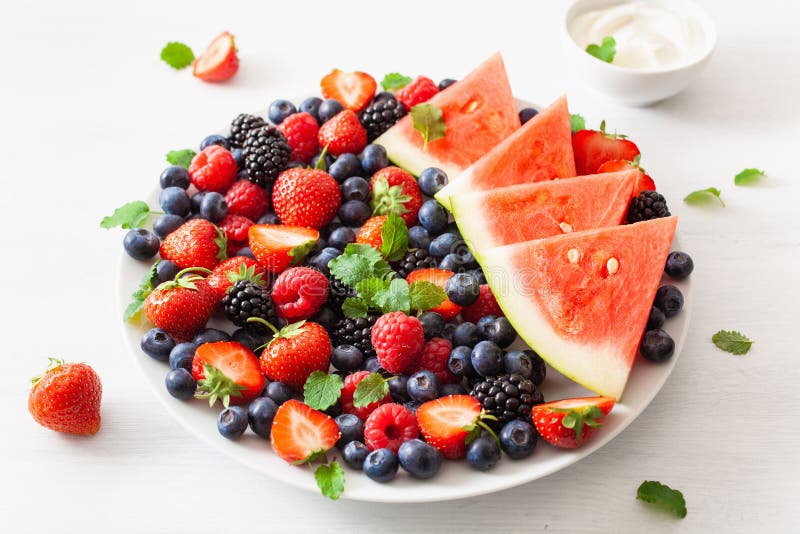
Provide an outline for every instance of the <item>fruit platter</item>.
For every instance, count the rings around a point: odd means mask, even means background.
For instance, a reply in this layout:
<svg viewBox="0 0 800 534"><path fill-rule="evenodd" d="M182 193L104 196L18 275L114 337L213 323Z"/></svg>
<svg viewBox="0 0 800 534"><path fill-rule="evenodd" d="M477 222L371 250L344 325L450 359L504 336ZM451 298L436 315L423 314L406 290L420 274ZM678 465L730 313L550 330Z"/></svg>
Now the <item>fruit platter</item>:
<svg viewBox="0 0 800 534"><path fill-rule="evenodd" d="M458 81L387 74L379 84L369 73L333 71L321 79L318 97L275 101L263 112L242 112L196 147L171 152L158 189L113 211L100 225L127 229L117 288L125 340L143 376L178 422L231 457L276 480L330 497L389 502L431 502L489 493L541 478L584 458L615 437L642 412L667 380L679 355L690 319L692 260L675 238L678 222L642 165L639 147L623 135L588 128L563 96L544 108L514 98L501 55L496 53Z"/></svg>

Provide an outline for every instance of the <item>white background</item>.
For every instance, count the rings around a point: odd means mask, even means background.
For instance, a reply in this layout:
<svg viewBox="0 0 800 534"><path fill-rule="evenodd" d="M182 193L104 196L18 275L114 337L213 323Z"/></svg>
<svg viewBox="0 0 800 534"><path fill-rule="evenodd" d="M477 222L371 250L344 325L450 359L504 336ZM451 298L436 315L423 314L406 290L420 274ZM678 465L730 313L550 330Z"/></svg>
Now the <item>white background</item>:
<svg viewBox="0 0 800 534"><path fill-rule="evenodd" d="M776 0L753 2L703 1L719 26L719 47L703 76L684 94L649 109L624 108L591 93L563 67L558 27L564 2L407 1L387 2L213 2L8 2L0 14L0 179L2 183L2 371L0 375L0 517L3 532L249 532L253 531L554 532L787 532L796 527L800 432L797 421L798 377L798 166L800 63L796 4ZM638 142L644 164L680 218L681 241L695 259L695 308L686 346L673 375L645 413L612 443L582 462L545 479L498 494L449 503L403 506L334 502L278 484L249 471L201 443L174 422L149 391L122 344L114 289L122 232L98 229L99 219L125 201L139 198L156 185L166 150L193 145L241 112L264 108L273 98L309 93L330 68L362 69L381 77L386 71L459 78L495 50L502 50L515 94L545 104L566 91L572 108L595 126L603 119ZM35 425L26 411L28 380L54 355L91 363L104 380L103 428L94 438L60 436ZM224 28L236 34L242 66L234 81L223 85L202 84L187 72L173 72L157 58L166 40L184 40L198 52ZM683 491L690 513L681 522L634 499L639 482L657 479ZM736 358L713 347L709 337L718 329L739 329L757 341L749 355ZM710 186L721 187L727 208L694 208L680 202L689 191ZM770 178L758 187L733 187L732 176L750 165L766 168Z"/></svg>

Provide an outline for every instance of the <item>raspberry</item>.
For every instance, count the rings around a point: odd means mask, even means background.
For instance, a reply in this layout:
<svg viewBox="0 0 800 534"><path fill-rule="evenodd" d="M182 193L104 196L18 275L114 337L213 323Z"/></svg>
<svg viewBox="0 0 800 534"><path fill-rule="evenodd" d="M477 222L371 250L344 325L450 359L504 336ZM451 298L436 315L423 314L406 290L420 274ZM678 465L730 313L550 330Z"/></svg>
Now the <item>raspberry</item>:
<svg viewBox="0 0 800 534"><path fill-rule="evenodd" d="M423 76L419 76L408 85L397 91L395 95L396 99L404 104L405 108L409 110L416 105L425 102L439 92L438 86L429 78Z"/></svg>
<svg viewBox="0 0 800 534"><path fill-rule="evenodd" d="M299 112L291 115L281 122L278 128L285 136L292 150L291 155L291 161L300 161L308 163L317 152L319 147L317 136L319 128L317 121L308 112Z"/></svg>
<svg viewBox="0 0 800 534"><path fill-rule="evenodd" d="M241 179L233 183L233 184L228 190L225 197L228 209L228 214L244 216L254 221L258 219L269 210L270 197L269 193L265 190L247 179Z"/></svg>
<svg viewBox="0 0 800 534"><path fill-rule="evenodd" d="M341 391L340 404L344 413L353 414L365 421L373 411L381 405L392 402L391 393L389 393L382 400L371 403L366 406L355 407L353 403L353 397L356 387L363 379L371 374L369 371L358 371L347 376L344 380L344 385Z"/></svg>
<svg viewBox="0 0 800 534"><path fill-rule="evenodd" d="M418 437L419 433L416 417L412 412L400 404L388 403L380 406L373 411L366 420L364 429L365 443L370 450L375 450L383 448L387 448L396 453L402 443Z"/></svg>
<svg viewBox="0 0 800 534"><path fill-rule="evenodd" d="M248 246L248 230L254 223L248 218L238 215L227 214L218 224L219 228L225 232L227 239L227 252L228 256L235 256L239 249Z"/></svg>
<svg viewBox="0 0 800 534"><path fill-rule="evenodd" d="M472 304L461 309L461 313L463 320L475 323L482 317L489 315L504 316L502 309L499 306L488 284L482 284L480 288L478 299Z"/></svg>
<svg viewBox="0 0 800 534"><path fill-rule="evenodd" d="M441 384L454 383L459 381L459 378L452 374L449 370L447 364L452 348L451 342L443 338L433 338L426 343L422 352L411 367L408 374L412 374L422 370L428 370L434 373Z"/></svg>
<svg viewBox="0 0 800 534"><path fill-rule="evenodd" d="M423 330L420 321L415 317L409 316L402 312L398 311L386 314L380 317L373 327L371 335L372 343L381 366L391 373L401 373L408 368L422 351L425 343Z"/></svg>
<svg viewBox="0 0 800 534"><path fill-rule="evenodd" d="M320 146L327 146L330 154L338 156L344 153L349 153L358 154L364 149L367 143L367 134L360 122L357 115L351 110L344 110L323 124L318 133L318 141Z"/></svg>
<svg viewBox="0 0 800 534"><path fill-rule="evenodd" d="M306 267L295 267L282 272L275 281L271 295L280 316L290 322L306 319L318 311L321 306L326 302L328 294L328 280L326 276L317 270Z"/></svg>
<svg viewBox="0 0 800 534"><path fill-rule="evenodd" d="M188 169L192 184L199 190L224 193L236 179L238 168L231 152L219 145L212 145L207 147L194 157Z"/></svg>

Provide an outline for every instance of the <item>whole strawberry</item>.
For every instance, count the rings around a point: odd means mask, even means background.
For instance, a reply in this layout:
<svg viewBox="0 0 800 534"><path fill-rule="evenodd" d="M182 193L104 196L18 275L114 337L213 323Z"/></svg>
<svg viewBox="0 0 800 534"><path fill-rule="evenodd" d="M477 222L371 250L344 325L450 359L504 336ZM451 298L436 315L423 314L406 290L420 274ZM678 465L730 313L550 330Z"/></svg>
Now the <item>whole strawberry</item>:
<svg viewBox="0 0 800 534"><path fill-rule="evenodd" d="M155 326L165 331L177 340L183 341L192 339L197 332L205 326L218 301L214 291L202 277L195 274L184 275L197 269L185 269L177 274L174 280L162 283L153 290L147 297L144 304L144 310L147 317Z"/></svg>
<svg viewBox="0 0 800 534"><path fill-rule="evenodd" d="M409 84L397 91L395 94L396 100L401 101L408 111L416 105L427 101L439 92L438 86L431 79L424 76L419 76Z"/></svg>
<svg viewBox="0 0 800 534"><path fill-rule="evenodd" d="M425 343L423 330L420 321L415 317L409 316L402 312L398 311L382 315L376 322L371 331L371 340L379 362L384 369L391 373L402 373L412 365L424 348Z"/></svg>
<svg viewBox="0 0 800 534"><path fill-rule="evenodd" d="M200 191L211 191L224 193L236 179L238 167L230 151L219 145L211 145L204 149L193 158L188 170L192 184Z"/></svg>
<svg viewBox="0 0 800 534"><path fill-rule="evenodd" d="M301 161L306 163L310 162L312 157L316 154L319 148L318 137L319 126L316 119L307 112L301 112L290 115L282 121L278 128L285 136L292 150L291 157L291 161Z"/></svg>
<svg viewBox="0 0 800 534"><path fill-rule="evenodd" d="M328 152L334 156L338 156L345 153L351 153L356 154L362 151L365 147L367 143L367 133L361 124L355 112L348 109L347 108L323 124L318 133L318 138L319 146L328 147Z"/></svg>
<svg viewBox="0 0 800 534"><path fill-rule="evenodd" d="M306 267L294 267L285 271L278 276L273 286L271 295L279 316L290 322L306 319L314 315L327 300L329 288L329 279L319 271Z"/></svg>
<svg viewBox="0 0 800 534"><path fill-rule="evenodd" d="M244 216L253 221L257 220L266 213L270 205L270 195L266 190L247 179L240 179L233 183L226 193L227 214Z"/></svg>
<svg viewBox="0 0 800 534"><path fill-rule="evenodd" d="M82 363L66 363L62 360L50 358L50 363L44 375L34 378L28 401L28 408L35 421L45 427L58 432L86 435L95 433L99 430L101 422L100 408L102 393L102 386L99 377L91 367Z"/></svg>
<svg viewBox="0 0 800 534"><path fill-rule="evenodd" d="M222 300L227 293L230 287L240 280L251 280L262 279L266 273L265 269L259 265L257 261L251 258L242 256L235 256L224 261L215 267L211 275L210 274L205 280L214 292L218 301Z"/></svg>
<svg viewBox="0 0 800 534"><path fill-rule="evenodd" d="M227 258L227 245L225 233L213 224L205 219L191 219L172 232L165 238L160 247L160 255L162 259L174 261L181 269L193 267L200 267L211 270L221 261Z"/></svg>
<svg viewBox="0 0 800 534"><path fill-rule="evenodd" d="M387 215L373 216L365 222L358 231L356 238L356 242L359 244L365 244L371 246L377 250L380 250L382 245L382 229L388 217Z"/></svg>
<svg viewBox="0 0 800 534"><path fill-rule="evenodd" d="M307 321L302 321L287 325L279 331L264 321L260 321L273 329L275 335L261 354L260 361L262 371L266 377L273 381L280 381L296 389L301 389L312 372L317 371L327 372L332 348L327 331L319 324Z"/></svg>
<svg viewBox="0 0 800 534"><path fill-rule="evenodd" d="M298 168L292 168L281 173L274 185L272 196L274 210L283 225L300 226L318 229L329 223L336 214L341 200L341 194L336 180L324 171Z"/></svg>
<svg viewBox="0 0 800 534"><path fill-rule="evenodd" d="M405 222L408 227L415 225L418 219L418 213L423 201L421 191L414 176L399 167L390 166L380 170L373 175L370 182L372 193L371 205L375 215L383 215L394 213L400 216Z"/></svg>

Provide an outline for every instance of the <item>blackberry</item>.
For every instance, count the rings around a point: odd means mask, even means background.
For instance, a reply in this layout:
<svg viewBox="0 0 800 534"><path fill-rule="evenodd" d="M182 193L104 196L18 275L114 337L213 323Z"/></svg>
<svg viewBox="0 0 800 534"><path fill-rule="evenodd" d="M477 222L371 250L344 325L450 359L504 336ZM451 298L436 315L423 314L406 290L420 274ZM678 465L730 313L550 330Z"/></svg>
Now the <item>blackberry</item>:
<svg viewBox="0 0 800 534"><path fill-rule="evenodd" d="M392 268L397 272L400 277L405 279L410 273L416 270L428 268L435 268L439 265L435 257L430 256L426 250L422 249L409 249L402 260L392 264Z"/></svg>
<svg viewBox="0 0 800 534"><path fill-rule="evenodd" d="M240 114L231 122L229 142L232 148L238 148L243 146L249 132L254 129L264 126L267 124L263 118L249 114Z"/></svg>
<svg viewBox="0 0 800 534"><path fill-rule="evenodd" d="M629 206L627 216L627 222L632 223L671 216L665 199L661 194L654 191L644 191L632 199Z"/></svg>
<svg viewBox="0 0 800 534"><path fill-rule="evenodd" d="M403 104L399 102L393 97L386 97L373 100L361 114L359 118L362 125L367 132L370 143L406 115L406 110Z"/></svg>
<svg viewBox="0 0 800 534"><path fill-rule="evenodd" d="M327 302L329 307L337 314L341 315L342 305L345 299L349 297L353 297L357 296L356 291L333 276L329 276L329 290Z"/></svg>
<svg viewBox="0 0 800 534"><path fill-rule="evenodd" d="M479 400L486 413L497 418L497 421L485 420L492 428L499 429L507 422L517 419L530 422L532 406L544 403L543 395L535 386L532 380L525 378L518 374L505 374L486 378L475 384L469 394Z"/></svg>
<svg viewBox="0 0 800 534"><path fill-rule="evenodd" d="M275 307L270 295L268 288L258 283L248 280L240 280L233 285L222 301L223 310L227 318L237 326L245 326L257 329L254 331L266 330L266 326L255 323L247 323L247 319L251 317L259 317L277 327L279 322Z"/></svg>
<svg viewBox="0 0 800 534"><path fill-rule="evenodd" d="M331 340L334 347L346 344L351 345L359 349L366 359L377 356L371 342L371 334L372 328L379 316L378 314L369 314L366 318L345 318L338 320L330 334Z"/></svg>
<svg viewBox="0 0 800 534"><path fill-rule="evenodd" d="M265 125L249 131L243 144L244 166L248 173L248 179L262 187L267 187L275 180L279 173L285 169L290 160L291 148L283 134L273 126Z"/></svg>

